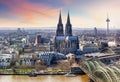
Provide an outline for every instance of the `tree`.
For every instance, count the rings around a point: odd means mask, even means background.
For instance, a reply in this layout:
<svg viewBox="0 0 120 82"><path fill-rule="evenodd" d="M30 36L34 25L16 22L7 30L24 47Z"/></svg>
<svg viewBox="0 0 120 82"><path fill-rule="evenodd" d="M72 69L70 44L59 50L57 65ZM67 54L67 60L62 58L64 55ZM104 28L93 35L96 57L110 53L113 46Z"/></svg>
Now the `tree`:
<svg viewBox="0 0 120 82"><path fill-rule="evenodd" d="M35 67L36 71L45 70L47 67L46 63L44 62L46 61L42 61L38 60L35 62Z"/></svg>

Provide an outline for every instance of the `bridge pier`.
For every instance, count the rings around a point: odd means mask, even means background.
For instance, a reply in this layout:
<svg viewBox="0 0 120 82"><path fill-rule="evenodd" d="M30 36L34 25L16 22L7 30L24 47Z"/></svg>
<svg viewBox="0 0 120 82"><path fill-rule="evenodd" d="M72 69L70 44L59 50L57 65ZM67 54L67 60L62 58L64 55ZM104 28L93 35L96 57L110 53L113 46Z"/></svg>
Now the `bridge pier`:
<svg viewBox="0 0 120 82"><path fill-rule="evenodd" d="M90 77L88 82L94 82Z"/></svg>
<svg viewBox="0 0 120 82"><path fill-rule="evenodd" d="M86 73L83 71L78 67L71 67L71 73L79 75L84 75Z"/></svg>

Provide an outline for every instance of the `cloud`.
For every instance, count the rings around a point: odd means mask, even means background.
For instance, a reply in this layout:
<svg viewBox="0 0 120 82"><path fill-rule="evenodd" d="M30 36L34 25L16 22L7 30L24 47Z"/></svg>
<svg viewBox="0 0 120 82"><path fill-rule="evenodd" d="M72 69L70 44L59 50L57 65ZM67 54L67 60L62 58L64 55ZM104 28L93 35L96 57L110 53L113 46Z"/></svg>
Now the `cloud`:
<svg viewBox="0 0 120 82"><path fill-rule="evenodd" d="M66 5L71 5L73 1L76 1L74 0L62 0L62 3Z"/></svg>
<svg viewBox="0 0 120 82"><path fill-rule="evenodd" d="M27 22L32 22L30 23L35 22L33 21L39 18L37 17L46 17L50 18L55 16L53 15L56 15L60 9L61 8L54 8L49 5L45 5L40 3L34 3L30 2L27 0L1 0L0 3L1 3L10 8L10 10L9 11L5 11L4 13L11 16L16 16L14 17L21 18L19 19Z"/></svg>
<svg viewBox="0 0 120 82"><path fill-rule="evenodd" d="M110 18L111 20L110 24L111 26L114 25L118 27L120 26L119 20L120 22L120 15L119 17L120 11L119 12L120 6L120 0L0 0L0 4L1 4L5 6L9 8L5 10L0 12L1 13L0 16L0 26L7 26L5 25L12 26L22 26L24 27L29 26L27 27L36 26L40 26L38 27L45 26L56 26L58 19L59 12L62 8L62 13L63 23L65 24L66 22L67 10L70 10L71 22L73 26L77 27L96 27L94 26L101 27L106 27L106 21L105 23L107 13L109 13Z"/></svg>

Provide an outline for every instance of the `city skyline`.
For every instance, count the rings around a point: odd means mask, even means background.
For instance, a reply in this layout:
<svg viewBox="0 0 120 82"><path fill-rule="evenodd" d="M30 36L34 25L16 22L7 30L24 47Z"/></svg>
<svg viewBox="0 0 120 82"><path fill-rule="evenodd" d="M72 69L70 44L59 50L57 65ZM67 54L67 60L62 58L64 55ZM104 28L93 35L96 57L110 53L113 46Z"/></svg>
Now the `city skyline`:
<svg viewBox="0 0 120 82"><path fill-rule="evenodd" d="M59 15L60 10L61 12L64 26L66 23L67 15L68 11L70 12L71 20L71 22L73 26L74 29L74 27L83 28L95 28L93 27L101 28L105 28L106 26L107 12L109 15L109 17L111 21L110 24L110 29L114 28L117 29L118 29L120 25L119 20L120 22L120 16L119 18L120 10L119 12L120 5L119 7L120 1L118 0L90 0L60 0L38 0L1 0L0 3L0 29L14 29L19 27L23 27L26 29L34 27L41 29L43 27L47 27L56 28L57 26ZM2 27L6 27L7 28L2 28Z"/></svg>

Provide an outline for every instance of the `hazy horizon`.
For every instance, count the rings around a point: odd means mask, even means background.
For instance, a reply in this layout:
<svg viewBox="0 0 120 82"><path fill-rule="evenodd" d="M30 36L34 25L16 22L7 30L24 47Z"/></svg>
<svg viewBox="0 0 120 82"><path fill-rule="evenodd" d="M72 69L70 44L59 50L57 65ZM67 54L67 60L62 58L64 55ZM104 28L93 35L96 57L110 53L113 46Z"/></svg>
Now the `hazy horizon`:
<svg viewBox="0 0 120 82"><path fill-rule="evenodd" d="M56 30L57 29L57 25L56 27L33 27L35 28L29 27L31 28L25 27L21 27L11 28L13 27L9 28L5 28L7 27L0 28L0 30L17 30L19 28L22 30ZM95 27L86 28L80 27L72 27L73 30L81 30L79 29L84 30L93 30ZM120 28L111 28L108 30L120 30ZM106 30L106 28L98 28L96 27L98 30ZM65 27L64 28L65 30Z"/></svg>

